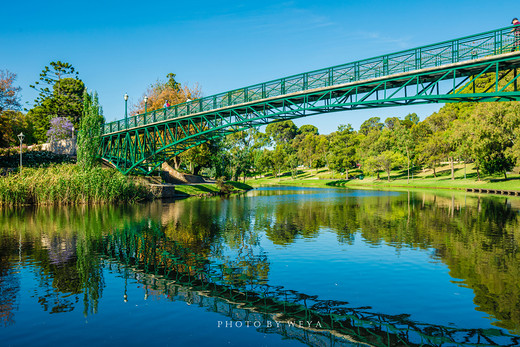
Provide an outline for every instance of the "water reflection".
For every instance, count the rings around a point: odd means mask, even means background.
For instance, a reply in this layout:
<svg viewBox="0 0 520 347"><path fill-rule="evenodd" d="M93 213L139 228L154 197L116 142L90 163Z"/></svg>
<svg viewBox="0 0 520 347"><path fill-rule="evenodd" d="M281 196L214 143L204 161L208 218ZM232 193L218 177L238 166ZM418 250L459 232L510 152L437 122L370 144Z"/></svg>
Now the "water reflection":
<svg viewBox="0 0 520 347"><path fill-rule="evenodd" d="M262 321L319 321L322 326L305 329L305 342L329 340L337 344L355 341L375 345L412 345L424 343L438 345L468 344L497 345L520 344L519 338L500 330L466 329L415 321L406 314L396 315L375 312L369 307L355 307L342 300L324 300L312 292L301 292L289 284L284 287L272 285L269 280L273 265L269 253L260 246L263 236L278 247L288 249L300 239L314 240L325 230L334 233L339 244L352 245L357 234L374 247L389 245L396 249L433 249L435 258L447 265L454 280L474 291L477 308L496 319L493 324L515 334L520 334L520 301L519 200L447 194L320 190L279 192L266 190L228 199L191 199L169 204L156 203L128 208L113 207L47 208L0 211L0 318L4 325L14 324L24 265L32 265L38 280L33 296L45 311L52 313L66 312L81 307L85 316L98 312L106 284L103 273L104 266L119 264L118 271L126 277L135 274L148 290L145 295L166 295L175 300L189 300L205 307L228 307L215 310L237 321L252 314ZM288 337L301 335L301 329L286 333L294 328L286 323L280 328L270 330Z"/></svg>
<svg viewBox="0 0 520 347"><path fill-rule="evenodd" d="M283 322L284 326L292 326L300 324L300 328L308 329L307 335L327 336L344 342L366 343L377 346L416 345L428 345L477 344L483 346L511 345L519 343L520 339L496 329L462 329L412 321L407 314L391 315L371 312L369 307L350 307L348 302L329 300L321 300L316 296L281 287L275 287L263 282L257 274L249 271L251 264L233 267L225 263L212 262L175 241L165 237L159 226L147 224L141 224L132 229L127 229L112 234L105 238L102 249L108 257L122 262L136 271L142 271L146 274L153 274L155 279L164 280L162 292L171 296L169 284L173 284L176 291L179 287L188 288L191 294L190 301L195 295L200 305L214 307L219 312L215 300L220 300L230 304L236 314L228 314L236 320L249 315L245 310L262 315L262 321L270 321L269 327L281 326L275 322ZM208 297L209 305L201 298ZM264 257L259 263L268 261Z"/></svg>
<svg viewBox="0 0 520 347"><path fill-rule="evenodd" d="M14 209L0 209L0 318L5 326L14 323L18 294L20 290L21 268L31 265L38 282L31 295L41 306L43 310L50 313L71 312L81 301L85 315L97 313L98 305L104 287L101 263L95 252L96 245L107 231L117 227L122 227L133 219L142 219L150 209L126 208L81 206L72 208L45 207Z"/></svg>

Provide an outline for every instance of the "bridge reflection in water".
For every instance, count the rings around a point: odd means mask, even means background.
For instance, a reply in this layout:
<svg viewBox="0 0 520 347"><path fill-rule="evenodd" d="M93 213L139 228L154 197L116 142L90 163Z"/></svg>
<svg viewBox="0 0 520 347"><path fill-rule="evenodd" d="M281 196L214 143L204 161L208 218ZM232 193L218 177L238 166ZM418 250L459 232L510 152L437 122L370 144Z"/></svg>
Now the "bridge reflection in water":
<svg viewBox="0 0 520 347"><path fill-rule="evenodd" d="M310 345L322 346L327 345L419 346L423 345L442 346L511 346L520 344L519 336L509 335L498 329L461 329L412 321L407 314L390 315L371 312L369 307L350 307L347 302L320 299L315 296L280 287L271 286L263 278L248 271L246 266L231 266L211 260L183 245L166 237L159 224L149 220L137 223L106 235L98 245L98 250L110 264L117 263L117 267L127 275L130 269L134 278L156 293L161 293L174 300L180 300L203 307L226 316L219 324L252 324L258 322L255 327L259 332L280 334L285 337L299 340ZM260 263L268 259L259 259Z"/></svg>

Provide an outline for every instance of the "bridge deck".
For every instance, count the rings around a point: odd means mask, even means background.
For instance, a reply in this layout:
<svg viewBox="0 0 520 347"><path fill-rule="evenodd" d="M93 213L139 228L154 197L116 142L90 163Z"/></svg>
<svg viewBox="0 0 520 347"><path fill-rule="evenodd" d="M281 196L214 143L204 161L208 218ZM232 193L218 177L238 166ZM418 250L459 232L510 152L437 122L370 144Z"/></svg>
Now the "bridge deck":
<svg viewBox="0 0 520 347"><path fill-rule="evenodd" d="M304 97L309 96L309 100L317 99L325 92L331 92L335 95L341 95L344 91L353 87L358 87L358 93L363 93L372 89L382 82L386 82L386 88L391 89L399 86L413 76L421 76L421 83L428 83L437 80L444 75L446 70L452 70L459 67L457 77L470 76L479 72L481 63L490 62L507 58L515 58L507 60L508 68L520 67L520 51L515 52L481 58L473 60L449 64L438 67L433 67L393 74L386 76L371 78L366 80L350 82L336 85L294 92L288 94L250 101L200 112L196 112L180 116L174 118L179 120L211 113L228 111L234 109L239 113L245 112L250 107L255 108L255 105L261 105L268 103L274 106L281 106L282 100L289 99L295 103L300 103L304 101ZM134 126L107 134L111 134L130 130L143 129L148 126L153 125L157 125L172 120L173 118L160 119L160 117L153 118L154 111L149 112L151 121L145 124L138 121L137 126ZM159 109L157 113L164 112L164 109ZM142 114L137 116L143 118L145 116Z"/></svg>
<svg viewBox="0 0 520 347"><path fill-rule="evenodd" d="M453 69L465 66L469 69L473 63L496 59L503 59L510 56L518 55L518 52L509 53L514 45L514 37L508 28L497 30L431 45L425 46L390 54L283 78L202 98L185 103L131 117L127 120L120 120L106 124L103 133L110 134L138 127L143 127L161 121L165 121L177 118L211 112L217 112L231 108L274 100L281 98L312 94L316 92L345 88L361 84L366 90L379 81L388 80L399 86L399 77L429 74L432 80L439 76L432 73L449 68Z"/></svg>
<svg viewBox="0 0 520 347"><path fill-rule="evenodd" d="M309 72L226 92L153 111L105 124L103 128L101 157L110 162L125 174L136 171L149 174L166 160L202 143L226 136L231 133L274 122L324 113L365 108L431 103L520 100L517 69L520 65L520 52L516 51L515 37L511 35L509 27L463 38ZM479 78L488 75L489 85L479 92L475 86Z"/></svg>

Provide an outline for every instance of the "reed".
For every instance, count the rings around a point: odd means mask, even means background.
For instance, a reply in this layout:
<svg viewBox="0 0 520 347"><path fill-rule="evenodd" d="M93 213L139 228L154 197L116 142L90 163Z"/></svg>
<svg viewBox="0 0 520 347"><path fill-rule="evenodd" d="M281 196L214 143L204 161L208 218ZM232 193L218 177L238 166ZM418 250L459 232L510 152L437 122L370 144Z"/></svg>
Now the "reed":
<svg viewBox="0 0 520 347"><path fill-rule="evenodd" d="M22 172L11 174L5 177L0 177L0 205L8 206L25 205L68 205L125 202L134 202L147 199L149 192L144 186L137 183L113 169L104 169L97 167L87 170L82 170L79 166L71 164L59 164L43 168L23 168Z"/></svg>

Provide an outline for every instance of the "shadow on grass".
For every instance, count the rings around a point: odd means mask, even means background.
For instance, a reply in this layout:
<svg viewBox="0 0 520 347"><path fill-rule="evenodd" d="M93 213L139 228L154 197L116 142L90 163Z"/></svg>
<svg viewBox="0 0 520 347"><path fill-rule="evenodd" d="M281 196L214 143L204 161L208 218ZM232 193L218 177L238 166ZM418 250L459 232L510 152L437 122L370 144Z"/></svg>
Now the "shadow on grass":
<svg viewBox="0 0 520 347"><path fill-rule="evenodd" d="M227 181L226 183L230 184L235 188L241 190L249 190L253 189L253 187L245 183L233 181Z"/></svg>
<svg viewBox="0 0 520 347"><path fill-rule="evenodd" d="M475 179L477 178L477 174L475 173L467 173L466 175L466 179ZM464 176L460 177L463 179L464 179Z"/></svg>
<svg viewBox="0 0 520 347"><path fill-rule="evenodd" d="M488 181L493 182L507 182L511 181L520 180L520 177L514 177L512 178L506 178L508 179L502 178L491 179Z"/></svg>
<svg viewBox="0 0 520 347"><path fill-rule="evenodd" d="M345 187L349 184L347 183L353 180L346 180L342 179L340 180L329 182L326 183L326 186L337 187Z"/></svg>

